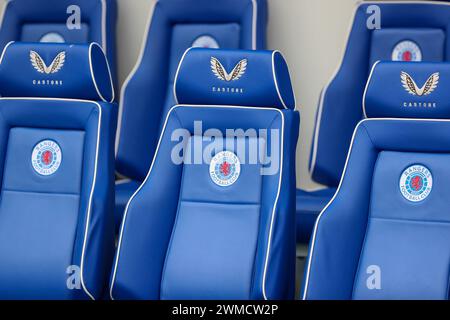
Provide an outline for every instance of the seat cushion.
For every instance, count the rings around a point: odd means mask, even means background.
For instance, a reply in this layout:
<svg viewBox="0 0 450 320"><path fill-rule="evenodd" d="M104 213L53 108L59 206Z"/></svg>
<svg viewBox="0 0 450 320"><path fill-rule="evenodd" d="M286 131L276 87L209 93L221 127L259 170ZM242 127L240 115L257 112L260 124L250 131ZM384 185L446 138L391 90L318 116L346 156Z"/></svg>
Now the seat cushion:
<svg viewBox="0 0 450 320"><path fill-rule="evenodd" d="M296 221L297 243L308 243L317 218L320 213L332 198L336 190L335 188L328 188L310 192L301 189L297 189L296 198Z"/></svg>
<svg viewBox="0 0 450 320"><path fill-rule="evenodd" d="M127 180L121 180L116 182L115 189L115 195L116 193L115 202L115 210L114 214L115 220L115 227L117 233L119 231L125 209L126 206L131 197L134 193L140 186L141 182L133 180Z"/></svg>

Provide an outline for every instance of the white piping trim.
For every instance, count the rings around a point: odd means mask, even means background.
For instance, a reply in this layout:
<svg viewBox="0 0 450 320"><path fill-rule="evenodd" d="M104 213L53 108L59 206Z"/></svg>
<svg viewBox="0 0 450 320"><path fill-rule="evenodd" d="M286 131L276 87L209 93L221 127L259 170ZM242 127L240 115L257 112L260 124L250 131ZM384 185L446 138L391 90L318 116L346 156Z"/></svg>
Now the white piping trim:
<svg viewBox="0 0 450 320"><path fill-rule="evenodd" d="M284 108L285 109L289 109L286 105L284 100L280 92L276 75L275 62L275 56L277 53L281 55L286 64L287 65L287 64L286 60L284 58L283 54L278 50L274 50L272 53L272 73L273 79L278 96L278 97L282 104ZM294 104L293 109L297 108L296 107L296 100L294 92L293 91L294 100ZM288 70L289 70L289 67L287 66Z"/></svg>
<svg viewBox="0 0 450 320"><path fill-rule="evenodd" d="M114 85L113 84L112 77L108 61L102 47L97 43L94 42L89 45L89 64L91 76L94 86L98 94L102 101L111 103L114 101L115 95ZM112 90L111 95L111 100L107 101L103 96L98 87L95 77L93 68L92 57L92 48L93 46L97 46L101 51L105 57L110 83L111 89Z"/></svg>
<svg viewBox="0 0 450 320"><path fill-rule="evenodd" d="M176 105L177 104L179 104L178 97L177 98L176 88L178 80L179 73L183 62L187 53L193 48L191 47L186 50L182 56L182 57L178 65L175 77L173 88L173 93Z"/></svg>
<svg viewBox="0 0 450 320"><path fill-rule="evenodd" d="M0 100L34 100L43 101L47 100L56 101L66 101L73 102L90 103L96 105L99 111L99 115L97 129L97 138L95 159L94 172L94 177L92 182L92 186L89 197L86 219L86 224L84 234L83 243L80 266L80 277L83 290L88 295L90 299L95 300L94 296L90 293L85 284L84 279L84 263L86 247L87 240L90 221L90 217L92 209L93 195L95 190L97 175L100 138L101 125L102 115L102 109L101 105L97 102L88 100L75 99L55 98L41 98L19 97L14 97L12 98L8 97L6 98L0 98Z"/></svg>
<svg viewBox="0 0 450 320"><path fill-rule="evenodd" d="M118 118L118 122L116 135L115 152L116 156L117 156L120 140L121 129L122 125L123 109L125 92L130 82L134 77L140 66L142 62L147 44L149 40L148 37L150 31L151 23L156 5L158 4L158 0L156 0L150 9L149 17L147 21L146 32L145 32L141 47L139 56L137 62L132 70L124 82L121 89L119 107ZM252 31L252 47L255 51L257 47L257 23L258 9L257 0L251 0L253 8Z"/></svg>
<svg viewBox="0 0 450 320"><path fill-rule="evenodd" d="M114 269L110 289L110 298L114 301L113 292L121 249L124 228L130 204L146 183L150 176L159 151L163 136L164 136L169 118L171 114L176 108L183 107L210 108L224 108L229 109L233 108L240 109L244 109L276 111L281 115L282 123L282 129L281 140L282 140L280 152L281 163L279 175L279 182L277 194L273 208L268 238L268 243L265 260L264 267L262 285L263 299L268 300L266 293L266 279L270 253L272 240L272 236L276 210L278 205L279 195L280 197L283 172L283 166L284 158L283 160L284 144L284 125L285 121L283 112L281 110L273 108L254 107L232 106L216 106L212 105L208 106L194 105L176 105L170 109L166 117L164 124L158 143L150 168L144 181L132 196L126 206L124 216L122 221L117 251L116 252Z"/></svg>
<svg viewBox="0 0 450 320"><path fill-rule="evenodd" d="M341 177L339 185L336 192L332 198L319 215L316 221L312 237L311 246L309 253L306 272L304 290L302 297L302 300L306 300L308 289L312 262L316 240L316 236L319 224L323 215L327 212L326 211L333 202L338 195L340 191L344 179L346 175L348 163L351 156L353 150L354 140L357 132L360 126L366 122L385 121L413 121L436 122L450 122L450 119L426 119L404 118L374 118L372 119L364 119L359 122L354 131L351 141L350 147L345 164L342 176Z"/></svg>
<svg viewBox="0 0 450 320"><path fill-rule="evenodd" d="M366 113L365 102L368 89L373 76L374 71L376 67L380 62L380 60L379 60L374 63L370 72L368 80L365 87L362 100L362 104L363 114L364 118L368 118Z"/></svg>
<svg viewBox="0 0 450 320"><path fill-rule="evenodd" d="M276 77L275 62L275 56L277 53L281 55L287 66L287 63L282 53L278 50L274 50L272 53L272 73L273 79L278 97L284 109L289 110L289 109L286 105L282 96L279 89L278 82ZM179 73L182 65L187 54L193 48L191 47L186 50L183 55L178 65L175 77L173 89L173 92L176 104L179 104L179 102L176 91ZM294 100L294 104L293 109L297 108L296 107L296 100L295 95L293 92ZM289 71L289 67L287 67L288 69Z"/></svg>
<svg viewBox="0 0 450 320"><path fill-rule="evenodd" d="M357 11L361 6L366 5L376 5L413 4L440 5L450 5L450 3L446 2L438 1L375 1L377 2L372 1L368 2L363 2L357 3L354 10L353 17L351 24L349 25L347 38L346 47L343 52L342 56L341 61L337 68L330 79L327 83L322 91L319 102L319 106L317 112L317 117L315 125L313 145L311 163L309 167L309 173L312 179L313 172L314 174L317 158L318 144L320 128L321 120L322 116L324 99L327 91L329 87L334 80L338 74L343 64L351 33L355 20Z"/></svg>
<svg viewBox="0 0 450 320"><path fill-rule="evenodd" d="M14 41L10 41L4 48L0 58L0 65L2 64L4 56L8 47L12 44L16 42Z"/></svg>

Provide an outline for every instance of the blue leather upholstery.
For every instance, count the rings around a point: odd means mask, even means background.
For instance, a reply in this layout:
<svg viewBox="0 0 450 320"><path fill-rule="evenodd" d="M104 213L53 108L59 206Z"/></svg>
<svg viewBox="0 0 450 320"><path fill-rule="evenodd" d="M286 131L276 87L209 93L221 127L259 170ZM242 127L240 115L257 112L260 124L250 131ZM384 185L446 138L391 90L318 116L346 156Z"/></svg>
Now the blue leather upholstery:
<svg viewBox="0 0 450 320"><path fill-rule="evenodd" d="M0 299L92 299L101 297L109 273L114 247L114 222L111 214L114 204L114 158L113 145L117 110L114 104L79 99L95 98L88 89L92 81L87 62L93 47L88 45L36 44L11 44L4 54L0 67L0 152L0 174L2 178L0 209ZM35 70L30 59L30 51L38 52L48 65L47 57L53 57L62 50L67 53L64 64L54 68L59 71L45 75ZM105 57L95 55L92 66L97 72L95 78L98 83L109 83L109 93L112 86L107 68L100 72L107 62ZM61 81L60 86L46 87L39 85L31 87L37 77L47 83ZM80 70L73 77L69 76L70 70ZM14 97L21 92L26 96ZM55 97L49 98L53 89Z"/></svg>
<svg viewBox="0 0 450 320"><path fill-rule="evenodd" d="M272 101L274 90L281 84L277 103L290 100L293 96L285 62L278 52L262 51L235 51L204 49L190 49L185 54L176 82L176 95L180 104L172 108L167 116L152 165L144 182L128 203L122 225L111 282L111 299L292 299L295 274L295 152L299 122L298 112L290 109L267 107L250 107L251 99ZM185 105L202 96L209 104ZM223 158L223 150L234 154L238 160L229 155ZM211 62L218 60L222 66L212 67ZM227 163L232 169L223 168Z"/></svg>
<svg viewBox="0 0 450 320"><path fill-rule="evenodd" d="M5 45L11 41L32 42L63 42L77 44L83 44L95 42L101 45L108 58L111 68L113 79L116 80L116 66L115 27L117 12L116 0L9 0L5 6L5 10L2 14L0 33L0 48L3 49ZM74 21L71 17L75 11L73 6L79 6L81 19L80 29L73 28ZM70 26L66 26L68 21Z"/></svg>
<svg viewBox="0 0 450 320"><path fill-rule="evenodd" d="M448 167L450 142L450 121L441 119L419 119L420 117L439 118L450 112L446 84L450 71L448 63L404 63L382 62L375 66L365 94L365 104L368 115L380 118L363 120L356 129L342 179L334 199L321 214L315 227L308 262L303 299L449 299L450 223L448 210L450 195L447 185L450 174ZM407 73L416 85L404 87L403 73ZM441 82L434 77L426 86L423 82L436 72L440 75ZM413 107L405 107L404 103L417 105ZM391 115L398 118L383 118ZM421 103L428 107L418 107Z"/></svg>
<svg viewBox="0 0 450 320"><path fill-rule="evenodd" d="M230 49L264 49L267 18L267 0L160 0L155 3L147 31L145 42L138 63L122 87L116 148L116 170L121 175L141 183L145 177L154 156L159 136L168 111L175 103L173 92L173 84L179 62L186 49L192 46L229 48ZM118 203L116 212L119 220L123 213L120 209L126 203ZM117 196L118 201L125 198L123 194Z"/></svg>
<svg viewBox="0 0 450 320"><path fill-rule="evenodd" d="M4 48L0 62L0 84L3 96L14 97L34 97L79 98L81 92L84 99L107 102L112 102L114 98L114 90L109 66L101 47L95 43L87 45L78 45L54 44L50 46L46 44L34 43L11 42ZM31 81L24 82L24 78Z"/></svg>
<svg viewBox="0 0 450 320"><path fill-rule="evenodd" d="M440 62L449 60L450 54L450 47L447 33L450 27L450 4L443 2L421 2L406 1L393 3L385 2L362 2L357 6L343 59L336 73L328 85L322 91L317 112L315 129L309 168L312 179L316 182L324 185L329 188L336 188L339 182L353 131L356 125L363 117L361 104L364 87L373 63L379 60L403 59ZM374 22L378 11L373 6L374 4L380 9L381 29L369 29L366 24ZM298 220L303 220L301 212L310 211L309 201L303 202L297 201L299 205L297 210ZM304 230L308 233L299 235L301 237L309 236L310 231ZM330 199L324 199L322 209Z"/></svg>

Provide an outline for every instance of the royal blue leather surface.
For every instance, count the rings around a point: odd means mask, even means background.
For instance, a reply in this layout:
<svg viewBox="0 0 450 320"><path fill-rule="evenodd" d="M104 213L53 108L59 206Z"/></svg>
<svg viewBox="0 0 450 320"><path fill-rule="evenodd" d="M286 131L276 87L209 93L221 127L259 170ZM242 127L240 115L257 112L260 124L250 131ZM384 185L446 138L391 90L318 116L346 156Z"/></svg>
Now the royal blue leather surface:
<svg viewBox="0 0 450 320"><path fill-rule="evenodd" d="M295 109L295 99L290 81L289 71L286 62L281 54L276 51L241 51L191 48L185 53L175 80L175 98L178 103L187 104L207 104L234 105L258 107L265 107L269 106L284 109ZM192 74L196 74L196 81L192 80Z"/></svg>
<svg viewBox="0 0 450 320"><path fill-rule="evenodd" d="M313 180L330 188L336 188L341 176L348 150L352 134L356 125L363 117L361 103L365 86L373 63L379 60L392 60L396 47L405 41L412 41L419 48L422 61L433 61L437 62L448 60L450 49L447 34L450 18L450 6L444 2L394 3L361 2L357 7L343 59L336 73L321 94L317 114L309 167L310 174ZM301 217L304 212L310 211L309 202L314 201L315 194L309 196L303 195L297 202L297 215ZM381 29L371 29L367 27L367 23L374 22L375 12L371 5L376 5L380 11ZM318 206L313 215L317 216L322 209ZM405 46L401 53L410 47ZM307 231L305 239L309 239ZM300 218L297 220L304 220L308 218ZM409 57L399 54L403 58Z"/></svg>
<svg viewBox="0 0 450 320"><path fill-rule="evenodd" d="M143 50L142 60L138 61L137 69L130 76L123 86L120 108L119 123L119 132L117 146L117 171L122 175L135 180L143 181L153 159L162 125L168 111L175 103L173 92L173 84L178 64L185 50L193 45L200 46L212 46L216 44L221 48L236 49L265 49L265 39L267 20L267 5L266 0L219 0L213 2L209 0L158 0L155 5ZM198 39L206 36L206 40Z"/></svg>
<svg viewBox="0 0 450 320"><path fill-rule="evenodd" d="M109 272L114 249L114 222L112 213L114 206L114 135L116 130L117 108L115 104L86 100L92 97L86 84L91 80L87 55L88 46L56 44L21 44L11 44L0 66L0 151L0 176L2 181L0 207L0 299L97 299L102 297ZM67 52L67 65L59 68L63 80L61 84L62 90L51 86L45 90L45 95L51 96L52 88L55 97L39 97L37 88L32 87L36 71L26 55L35 50L45 56L55 51ZM100 49L92 60L92 70L98 70L104 67L105 59ZM64 71L65 67L80 70L74 80ZM47 151L39 153L40 147L55 144ZM20 92L31 97L12 97ZM14 68L22 73L13 72ZM106 79L110 83L109 73ZM68 283L75 287L69 288Z"/></svg>
<svg viewBox="0 0 450 320"><path fill-rule="evenodd" d="M336 197L320 217L317 223L308 260L303 298L308 299L448 299L448 277L450 238L449 218L447 213L448 201L446 177L450 174L447 166L450 143L450 122L434 120L382 119L369 119L361 123L357 129L346 169ZM433 175L433 185L428 197L421 201L413 202L402 195L400 185L401 177L405 169L417 164L427 167ZM374 266L379 269L379 287L369 285Z"/></svg>
<svg viewBox="0 0 450 320"><path fill-rule="evenodd" d="M343 59L338 71L329 84L324 90L320 98L310 164L310 171L314 181L332 187L336 187L340 180L352 134L356 125L362 118L361 103L366 82L374 61L386 59L391 60L396 46L403 41L412 41L419 47L422 57L422 61L445 61L449 59L450 46L448 40L447 32L450 20L450 6L444 2L422 2L417 3L411 2L401 3L397 2L393 3L362 2L357 8ZM381 29L368 29L367 22L373 22L374 12L370 5L376 5L380 9Z"/></svg>
<svg viewBox="0 0 450 320"><path fill-rule="evenodd" d="M297 189L296 198L296 212L297 210L296 219L296 237L298 243L308 243L317 218L319 214L326 205L331 199L337 188L328 188L316 191L306 191L301 189Z"/></svg>
<svg viewBox="0 0 450 320"><path fill-rule="evenodd" d="M449 74L450 76L450 63L421 63L381 62L376 64L368 81L367 88L365 92L363 104L365 115L370 118L386 117L401 118L439 118L446 119L450 118L450 91L447 89L450 85Z"/></svg>
<svg viewBox="0 0 450 320"><path fill-rule="evenodd" d="M65 98L81 98L89 100L110 102L114 100L114 91L108 64L101 47L97 44L75 45L40 43L27 43L15 42L7 45L4 50L0 64L0 79L1 93L3 97L42 97Z"/></svg>
<svg viewBox="0 0 450 320"><path fill-rule="evenodd" d="M295 257L295 164L295 149L298 132L298 114L291 110L262 109L245 107L200 106L177 106L170 112L151 171L135 196L129 203L122 224L115 264L111 281L111 298L118 299L287 299L293 297ZM177 164L173 162L174 147L181 144L186 147L190 138L200 142L200 146L210 141L211 128L224 136L227 129L240 129L244 130L275 129L282 130L280 134L268 135L245 136L247 143L252 139L264 139L269 148L272 161L265 168L274 163L273 174L260 176L262 162L241 164L240 178L230 187L220 187L212 182L209 172L209 164L188 164L193 152L184 153L185 163ZM278 141L283 145L281 164L276 166L275 155L280 153L273 149ZM187 136L183 140L173 139L173 133L180 128L184 129ZM198 120L202 125L202 132L209 132L203 139L198 133ZM236 152L237 143L224 149Z"/></svg>
<svg viewBox="0 0 450 320"><path fill-rule="evenodd" d="M114 81L116 81L116 63L115 28L117 13L117 7L116 0L10 0L6 5L5 11L0 31L0 47L2 48L11 41L33 42L54 41L63 41L67 43L84 44L94 42L99 43L105 51L109 61ZM80 28L70 29L66 26L67 21L74 22L70 18L73 13L73 9L68 7L77 5L80 9L81 21ZM70 9L70 13L66 12Z"/></svg>
<svg viewBox="0 0 450 320"><path fill-rule="evenodd" d="M120 180L116 182L115 189L115 213L114 211L116 233L119 233L123 213L127 204L131 197L141 184L140 182L132 180Z"/></svg>
<svg viewBox="0 0 450 320"><path fill-rule="evenodd" d="M113 153L111 136L114 132L115 111L113 105L86 101L34 98L1 98L0 103L0 146L3 156L0 161L2 178L2 195L0 203L0 258L2 262L0 268L0 299L79 299L100 298L110 265L110 259L113 253L113 220L110 214L114 204L113 183ZM32 166L32 152L35 145L42 140L52 140L60 146L62 154L61 166L54 174L46 176L37 173ZM65 272L71 265L82 268L84 286L76 290L69 290L66 285L69 275Z"/></svg>

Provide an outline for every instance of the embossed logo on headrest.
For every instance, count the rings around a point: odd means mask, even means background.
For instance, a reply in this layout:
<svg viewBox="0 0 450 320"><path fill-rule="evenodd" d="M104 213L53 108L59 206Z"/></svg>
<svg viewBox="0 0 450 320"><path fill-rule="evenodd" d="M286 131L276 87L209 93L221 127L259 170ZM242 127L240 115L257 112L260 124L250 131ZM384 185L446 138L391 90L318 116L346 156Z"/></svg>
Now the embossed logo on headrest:
<svg viewBox="0 0 450 320"><path fill-rule="evenodd" d="M212 71L217 78L223 81L229 82L232 81L239 80L245 73L247 66L248 61L247 59L243 59L236 64L236 65L230 73L227 73L227 72L221 63L217 58L213 57L211 57L211 67Z"/></svg>
<svg viewBox="0 0 450 320"><path fill-rule="evenodd" d="M432 74L421 88L419 88L413 78L406 72L402 71L401 74L401 81L403 86L407 92L413 95L420 96L425 96L430 94L436 89L439 82L440 74L437 72Z"/></svg>
<svg viewBox="0 0 450 320"><path fill-rule="evenodd" d="M64 51L59 53L54 59L50 65L51 66L47 66L42 58L38 53L34 51L30 51L30 59L33 66L39 73L43 73L48 74L57 73L63 67L65 62L66 54Z"/></svg>

